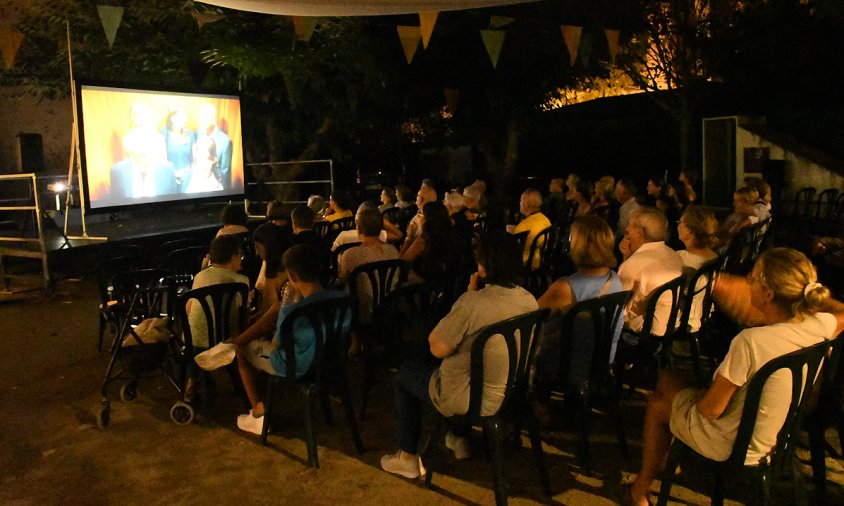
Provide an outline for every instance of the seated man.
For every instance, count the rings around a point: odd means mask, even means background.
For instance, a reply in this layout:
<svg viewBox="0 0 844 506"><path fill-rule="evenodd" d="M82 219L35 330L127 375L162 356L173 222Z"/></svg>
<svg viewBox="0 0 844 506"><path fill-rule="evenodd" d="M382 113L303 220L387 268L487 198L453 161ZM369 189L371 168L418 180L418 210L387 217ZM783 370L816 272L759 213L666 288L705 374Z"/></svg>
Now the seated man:
<svg viewBox="0 0 844 506"><path fill-rule="evenodd" d="M642 331L649 296L654 289L682 275L683 264L682 257L664 243L668 233L668 223L664 214L657 209L643 206L636 210L631 216L623 239L619 246L624 259L618 270L623 289L632 291L632 296L624 314L625 329L635 332ZM657 303L651 333L660 336L666 332L670 310L670 302L666 296ZM626 333L622 336L627 343L633 345L638 342L635 336Z"/></svg>
<svg viewBox="0 0 844 506"><path fill-rule="evenodd" d="M421 233L424 220L422 210L425 204L437 200L437 193L431 180L425 179L422 184L416 198L417 214L412 218L407 227L405 240L399 254L403 254L413 243Z"/></svg>
<svg viewBox="0 0 844 506"><path fill-rule="evenodd" d="M210 248L210 266L197 274L192 285L192 289L196 289L219 284L237 282L242 283L249 287L249 278L237 272L241 269L242 241L238 236L224 235L216 238L212 242ZM186 306L193 344L194 348L207 348L209 344L207 321L204 312L199 303L194 304L194 300L189 300ZM231 308L232 313L236 312L244 301L241 301ZM231 319L230 324L236 327L237 319Z"/></svg>
<svg viewBox="0 0 844 506"><path fill-rule="evenodd" d="M535 254L533 259L529 258L531 247L536 236L541 232L551 226L551 222L540 210L542 203L542 194L537 190L530 188L523 192L520 199L520 213L526 217L514 227L512 234L518 234L524 232L528 232L523 252L523 264L531 269L538 269L540 259L538 254Z"/></svg>
<svg viewBox="0 0 844 506"><path fill-rule="evenodd" d="M531 294L516 284L522 270L519 246L511 236L501 231L492 231L485 235L479 248L477 262L478 272L472 275L467 291L455 303L448 315L443 318L429 335L430 352L436 357L443 359L438 368L413 362L405 362L399 369L395 378L395 411L399 451L382 457L381 466L385 471L409 478L420 477L418 450L423 405L431 405L444 416L464 415L469 407L469 389L471 348L476 338L486 326L539 309L537 303ZM488 416L496 413L502 402L508 371L508 354L503 339L499 336L488 341L484 352L485 372L481 416ZM470 458L468 438L470 427L455 427L446 437L446 445L454 451L456 459Z"/></svg>
<svg viewBox="0 0 844 506"><path fill-rule="evenodd" d="M361 243L357 229L353 230L345 230L340 232L336 237L331 246L331 251L335 251L341 245L355 243ZM389 234L386 228L381 230L378 238L383 242L388 242L388 240L401 238L401 233L394 227L392 227L398 234L397 238L394 234ZM372 201L366 201L358 207L357 213L364 209L374 209L378 210L378 204ZM385 218L383 218L384 225L386 226L391 223Z"/></svg>
<svg viewBox="0 0 844 506"><path fill-rule="evenodd" d="M262 397L258 390L255 377L257 370L280 376L287 374L285 352L280 348L281 330L284 320L292 311L309 303L346 296L342 292L324 290L319 281L321 270L316 253L312 247L305 245L297 245L290 248L283 256L283 263L290 282L303 297L299 302L285 306L279 313L273 340L256 339L241 335L225 343L223 354L229 354L231 347L235 349L241 379L252 408L248 414L239 415L237 421L238 429L260 435L263 424L264 406ZM311 367L315 350L315 339L314 330L303 320L299 320L295 328L296 376L304 375Z"/></svg>
<svg viewBox="0 0 844 506"><path fill-rule="evenodd" d="M631 216L639 207L636 198L637 189L632 179L624 178L617 182L615 188L615 199L620 205L616 231L616 239L619 240L623 238L626 231L629 220Z"/></svg>

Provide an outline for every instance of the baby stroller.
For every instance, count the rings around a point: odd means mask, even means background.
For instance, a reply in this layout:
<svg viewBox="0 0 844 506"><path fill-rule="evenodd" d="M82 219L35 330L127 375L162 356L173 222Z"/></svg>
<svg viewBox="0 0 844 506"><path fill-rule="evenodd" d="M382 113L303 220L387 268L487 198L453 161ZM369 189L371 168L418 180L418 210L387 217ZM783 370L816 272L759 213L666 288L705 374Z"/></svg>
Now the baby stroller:
<svg viewBox="0 0 844 506"><path fill-rule="evenodd" d="M120 400L131 403L137 396L139 378L153 370L161 369L181 398L181 390L177 370L182 360L181 344L176 337L173 325L178 294L190 287L192 276L172 276L170 271L159 269L145 269L116 274L112 279L112 300L102 306L104 317L117 329L110 349L111 357L101 388L102 403L97 415L97 425L105 430L110 424L110 402L108 396L108 386L115 381L123 381L119 391Z"/></svg>

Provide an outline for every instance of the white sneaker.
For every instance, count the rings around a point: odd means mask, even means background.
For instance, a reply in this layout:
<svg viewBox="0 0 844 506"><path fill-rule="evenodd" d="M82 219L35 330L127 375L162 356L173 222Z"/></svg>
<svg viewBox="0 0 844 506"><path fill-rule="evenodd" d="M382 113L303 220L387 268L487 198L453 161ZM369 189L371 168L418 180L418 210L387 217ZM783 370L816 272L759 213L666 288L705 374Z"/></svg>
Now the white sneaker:
<svg viewBox="0 0 844 506"><path fill-rule="evenodd" d="M394 454L390 454L382 456L381 461L381 465L382 469L390 473L396 474L411 479L415 479L420 477L419 459L406 460L401 458L401 450L400 450Z"/></svg>
<svg viewBox="0 0 844 506"><path fill-rule="evenodd" d="M447 448L453 451L455 459L460 460L471 459L471 452L468 439L469 438L456 436L450 432L447 432L445 439L445 444Z"/></svg>
<svg viewBox="0 0 844 506"><path fill-rule="evenodd" d="M198 366L205 370L211 371L225 366L232 363L235 357L235 350L236 346L232 343L223 342L218 344L211 348L203 352L196 355L194 359Z"/></svg>
<svg viewBox="0 0 844 506"><path fill-rule="evenodd" d="M250 410L249 414L239 415L237 419L237 424L238 428L244 431L252 433L257 435L261 435L264 421L264 416L258 417L257 418L252 415L252 411Z"/></svg>

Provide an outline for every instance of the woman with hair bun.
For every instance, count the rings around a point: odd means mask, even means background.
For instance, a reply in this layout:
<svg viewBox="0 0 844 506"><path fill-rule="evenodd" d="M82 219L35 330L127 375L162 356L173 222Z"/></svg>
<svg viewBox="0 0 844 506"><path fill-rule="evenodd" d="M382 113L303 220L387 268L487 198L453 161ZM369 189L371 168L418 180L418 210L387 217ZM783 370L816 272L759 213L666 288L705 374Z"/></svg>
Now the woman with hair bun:
<svg viewBox="0 0 844 506"><path fill-rule="evenodd" d="M718 461L724 461L729 457L738 429L747 387L754 374L770 360L835 337L844 329L844 306L830 299L829 290L818 283L815 268L804 254L789 248L772 248L761 255L748 279L751 304L761 315L764 326L745 329L733 339L728 353L716 371L709 389L700 391L689 387L676 373L663 374L648 403L643 431L644 440L642 468L623 501L632 504L647 504L650 485L665 462L672 436L677 438L703 456ZM759 403L759 412L745 462L751 464L768 455L776 443L777 435L785 420L791 394L791 383L788 370L773 373L767 383ZM837 313L820 312L831 308Z"/></svg>

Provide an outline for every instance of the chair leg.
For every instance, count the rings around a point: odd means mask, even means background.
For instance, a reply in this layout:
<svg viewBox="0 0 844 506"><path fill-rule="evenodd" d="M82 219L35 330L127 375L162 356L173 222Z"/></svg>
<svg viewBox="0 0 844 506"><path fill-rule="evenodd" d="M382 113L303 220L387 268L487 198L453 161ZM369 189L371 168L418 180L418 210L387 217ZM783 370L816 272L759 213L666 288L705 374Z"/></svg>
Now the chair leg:
<svg viewBox="0 0 844 506"><path fill-rule="evenodd" d="M327 425L332 426L334 425L333 414L331 408L330 402L330 398L328 390L324 390L320 389L320 398L323 415Z"/></svg>
<svg viewBox="0 0 844 506"><path fill-rule="evenodd" d="M369 358L364 355L364 376L362 384L361 397L361 408L360 412L361 420L365 419L371 388L374 381L374 371L375 365L371 363Z"/></svg>
<svg viewBox="0 0 844 506"><path fill-rule="evenodd" d="M817 504L827 504L826 473L825 459L826 445L823 427L821 423L811 420L808 429L811 462L816 501Z"/></svg>
<svg viewBox="0 0 844 506"><path fill-rule="evenodd" d="M266 444L269 429L273 415L274 401L274 389L273 387L275 382L272 377L268 381L265 399L265 411L261 434L261 444L265 446Z"/></svg>
<svg viewBox="0 0 844 506"><path fill-rule="evenodd" d="M314 405L315 401L314 396L317 393L313 387L308 387L305 393L306 395L305 419L306 433L306 440L308 459L308 464L315 468L319 468L318 453L314 430Z"/></svg>
<svg viewBox="0 0 844 506"><path fill-rule="evenodd" d="M765 506L769 503L770 491L770 472L768 468L761 468L756 475L755 485L754 504L757 506ZM723 504L722 500L721 504Z"/></svg>
<svg viewBox="0 0 844 506"><path fill-rule="evenodd" d="M485 423L485 431L488 430L492 432L492 445L491 445L494 476L494 485L496 502L496 506L506 506L508 503L505 478L503 466L503 432L500 421L496 420L492 420Z"/></svg>
<svg viewBox="0 0 844 506"><path fill-rule="evenodd" d="M589 420L590 410L588 392L579 392L580 409L578 410L577 421L578 428L579 450L578 460L584 473L588 475L591 473L590 467L589 450Z"/></svg>
<svg viewBox="0 0 844 506"><path fill-rule="evenodd" d="M439 417L433 431L430 435L424 449L422 451L422 460L427 472L425 479L426 487L430 488L433 475L433 470L430 464L431 458L436 450L439 441L440 435L444 421L443 417Z"/></svg>
<svg viewBox="0 0 844 506"><path fill-rule="evenodd" d="M711 503L714 506L723 506L724 501L725 489L725 478L722 472L717 472L715 476L715 484L713 492Z"/></svg>
<svg viewBox="0 0 844 506"><path fill-rule="evenodd" d="M551 488L543 451L539 422L534 413L530 410L527 415L528 429L537 469L544 492L549 497L553 496Z"/></svg>
<svg viewBox="0 0 844 506"><path fill-rule="evenodd" d="M347 422L357 451L360 454L365 451L360 435L356 417L355 416L350 392L347 384L343 383L337 386L346 415Z"/></svg>
<svg viewBox="0 0 844 506"><path fill-rule="evenodd" d="M680 447L672 445L669 452L665 468L662 473L660 491L656 506L667 506L674 480L679 458L681 451Z"/></svg>

